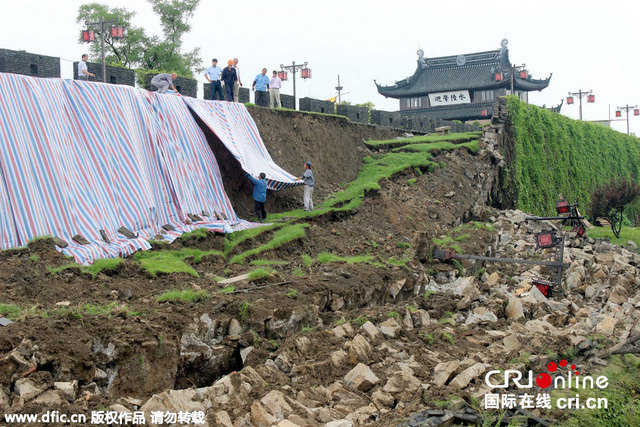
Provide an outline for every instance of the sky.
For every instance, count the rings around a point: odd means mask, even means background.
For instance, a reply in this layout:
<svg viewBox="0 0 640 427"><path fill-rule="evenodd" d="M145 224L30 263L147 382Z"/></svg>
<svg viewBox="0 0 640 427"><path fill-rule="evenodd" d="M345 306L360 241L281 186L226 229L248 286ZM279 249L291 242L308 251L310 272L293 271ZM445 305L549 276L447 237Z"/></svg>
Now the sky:
<svg viewBox="0 0 640 427"><path fill-rule="evenodd" d="M510 58L514 65L525 64L533 78L544 78L553 73L549 87L540 92L530 92L529 101L537 105L556 106L571 92L592 90L596 101L592 104L583 103L583 119L591 120L615 119L616 106L640 105L640 32L637 24L640 14L640 2L625 0L615 2L560 0L486 2L474 1L392 0L306 1L302 0L254 1L241 0L227 1L202 0L191 21L192 31L183 38L185 50L200 47L204 67L215 57L224 62L231 57L238 57L243 82L246 88L262 68L279 69L281 64L308 62L313 77L308 80L296 79L297 96L327 99L335 96L338 76L344 89L342 99L354 103L373 102L378 109L394 111L399 108L397 100L385 98L377 93L373 80L384 85L390 85L413 74L417 64L417 49L423 49L426 57L453 55L498 49L502 39L507 38ZM76 41L83 26L75 22L79 6L90 2L73 0L0 0L0 47L62 57L62 78L72 78L72 62L89 49ZM114 0L101 2L135 11L134 25L143 26L150 34L160 34L160 22L145 0ZM578 105L567 106L566 99L561 114L578 119ZM630 115L630 131L640 136L640 118ZM626 120L612 122L613 129L626 132ZM284 83L282 93L293 94L290 80ZM198 81L205 82L204 75L196 75Z"/></svg>

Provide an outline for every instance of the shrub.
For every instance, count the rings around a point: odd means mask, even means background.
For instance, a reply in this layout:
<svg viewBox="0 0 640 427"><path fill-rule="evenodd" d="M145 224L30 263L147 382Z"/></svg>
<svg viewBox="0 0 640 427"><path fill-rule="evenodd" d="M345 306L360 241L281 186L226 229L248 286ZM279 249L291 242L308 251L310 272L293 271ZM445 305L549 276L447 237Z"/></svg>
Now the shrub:
<svg viewBox="0 0 640 427"><path fill-rule="evenodd" d="M590 214L592 218L601 217L607 218L611 225L612 231L617 238L619 238L623 220L623 212L625 207L640 197L640 186L637 182L627 179L612 179L611 181L595 189L591 195Z"/></svg>

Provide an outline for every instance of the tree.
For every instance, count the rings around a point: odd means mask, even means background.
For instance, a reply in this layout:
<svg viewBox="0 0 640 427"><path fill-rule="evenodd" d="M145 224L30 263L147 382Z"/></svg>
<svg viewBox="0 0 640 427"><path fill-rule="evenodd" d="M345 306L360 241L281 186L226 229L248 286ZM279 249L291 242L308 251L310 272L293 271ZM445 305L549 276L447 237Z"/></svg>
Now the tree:
<svg viewBox="0 0 640 427"><path fill-rule="evenodd" d="M369 101L366 101L368 102L354 105L357 107L365 107L369 110L371 110L375 108L375 104L373 102Z"/></svg>
<svg viewBox="0 0 640 427"><path fill-rule="evenodd" d="M608 183L595 189L591 195L590 214L592 218L603 217L609 221L614 234L618 239L623 221L623 214L625 207L640 197L640 185L635 181L628 179L613 179Z"/></svg>
<svg viewBox="0 0 640 427"><path fill-rule="evenodd" d="M111 39L108 31L105 38L105 46L107 51L105 61L110 64L145 70L158 70L168 72L176 72L180 75L192 77L193 73L203 71L202 61L199 55L199 47L185 53L181 53L182 43L182 38L191 28L189 23L200 0L149 0L153 10L159 16L163 33L160 37L156 35L148 36L143 28L132 26L131 20L135 13L123 8L112 8L107 5L96 3L91 3L80 6L76 22L84 24L85 21L98 22L102 16L106 20L119 20L125 31L125 37L119 40ZM100 56L100 47L98 43L93 43L90 47L91 55Z"/></svg>

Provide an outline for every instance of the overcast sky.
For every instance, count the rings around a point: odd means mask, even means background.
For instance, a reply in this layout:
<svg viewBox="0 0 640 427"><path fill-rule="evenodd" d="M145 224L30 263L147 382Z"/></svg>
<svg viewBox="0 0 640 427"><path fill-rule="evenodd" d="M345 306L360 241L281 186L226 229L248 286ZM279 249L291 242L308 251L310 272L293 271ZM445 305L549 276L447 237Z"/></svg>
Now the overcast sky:
<svg viewBox="0 0 640 427"><path fill-rule="evenodd" d="M615 118L615 106L640 104L640 31L638 27L640 4L631 0L607 1L586 0L493 1L332 0L224 1L202 0L191 23L193 29L184 39L185 48L201 47L203 66L208 66L213 56L223 61L238 56L244 85L248 86L261 68L278 69L280 64L307 61L312 71L312 80L297 79L297 95L325 99L335 96L338 74L345 93L343 99L356 103L371 101L380 109L398 110L398 100L384 98L377 93L373 79L386 86L413 74L416 68L417 48L423 49L426 57L463 54L499 48L501 39L507 37L511 62L517 65L525 64L534 78L543 78L553 73L549 87L541 92L530 92L530 102L539 105L558 105L569 91L594 90L596 104L583 104L583 118L589 120ZM72 77L71 61L77 60L88 48L76 41L82 26L75 23L78 7L87 1L65 0L0 0L0 47L62 57L62 78ZM160 33L159 21L145 0L115 0L102 2L136 11L133 24L146 28L149 33ZM561 113L574 118L578 118L578 105L567 106L566 101ZM640 117L630 117L631 131L640 136ZM626 132L626 121L613 123L614 128ZM293 94L290 81L285 83L283 93Z"/></svg>

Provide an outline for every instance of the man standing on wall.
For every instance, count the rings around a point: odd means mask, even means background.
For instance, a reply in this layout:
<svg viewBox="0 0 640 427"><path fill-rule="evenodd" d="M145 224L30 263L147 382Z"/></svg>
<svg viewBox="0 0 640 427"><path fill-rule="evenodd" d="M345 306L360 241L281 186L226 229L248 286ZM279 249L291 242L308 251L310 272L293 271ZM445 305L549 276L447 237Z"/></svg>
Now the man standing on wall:
<svg viewBox="0 0 640 427"><path fill-rule="evenodd" d="M269 79L266 75L267 69L263 68L261 73L256 76L252 85L252 88L255 92L255 101L256 105L266 107L268 106Z"/></svg>
<svg viewBox="0 0 640 427"><path fill-rule="evenodd" d="M281 104L280 95L279 91L282 85L282 81L278 76L276 70L273 70L273 76L269 82L270 104L270 108L281 108Z"/></svg>
<svg viewBox="0 0 640 427"><path fill-rule="evenodd" d="M217 66L217 60L215 57L212 61L212 65L205 72L205 77L211 85L211 100L224 100L224 97L221 84L221 75L223 70ZM215 97L217 93L218 97Z"/></svg>
<svg viewBox="0 0 640 427"><path fill-rule="evenodd" d="M237 74L235 69L233 66L234 60L228 60L228 66L222 71L221 78L225 86L226 100L232 102L235 100L234 95L234 87L237 82Z"/></svg>
<svg viewBox="0 0 640 427"><path fill-rule="evenodd" d="M238 62L238 58L234 58L233 61L233 67L235 70L237 79L234 85L233 90L233 99L235 102L239 102L239 89L242 85L242 81L241 80L238 65L237 67Z"/></svg>
<svg viewBox="0 0 640 427"><path fill-rule="evenodd" d="M89 72L88 69L86 61L88 60L88 54L83 54L77 68L78 74L78 78L85 81L88 81L89 77L95 77L95 74Z"/></svg>
<svg viewBox="0 0 640 427"><path fill-rule="evenodd" d="M172 82L178 77L176 73L169 74L167 73L162 73L152 77L151 84L157 88L156 93L163 94L167 93L169 88L177 92L177 90Z"/></svg>

